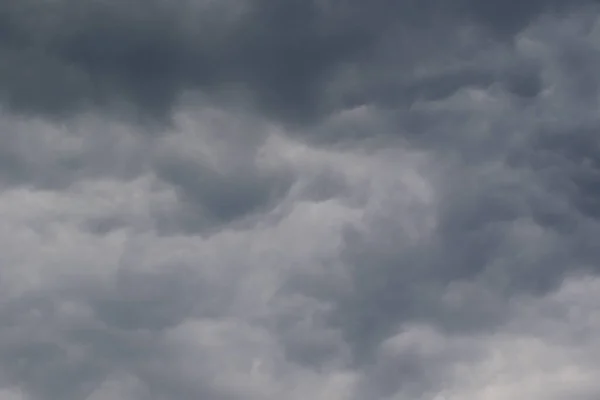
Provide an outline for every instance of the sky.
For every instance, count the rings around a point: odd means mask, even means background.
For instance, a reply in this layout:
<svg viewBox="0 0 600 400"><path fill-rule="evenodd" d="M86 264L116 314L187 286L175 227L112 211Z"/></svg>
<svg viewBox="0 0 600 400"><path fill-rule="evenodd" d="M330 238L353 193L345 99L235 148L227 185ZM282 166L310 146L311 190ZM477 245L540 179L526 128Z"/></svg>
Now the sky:
<svg viewBox="0 0 600 400"><path fill-rule="evenodd" d="M600 1L590 0L7 0L0 2L0 400L514 400L594 400L600 398L600 149Z"/></svg>

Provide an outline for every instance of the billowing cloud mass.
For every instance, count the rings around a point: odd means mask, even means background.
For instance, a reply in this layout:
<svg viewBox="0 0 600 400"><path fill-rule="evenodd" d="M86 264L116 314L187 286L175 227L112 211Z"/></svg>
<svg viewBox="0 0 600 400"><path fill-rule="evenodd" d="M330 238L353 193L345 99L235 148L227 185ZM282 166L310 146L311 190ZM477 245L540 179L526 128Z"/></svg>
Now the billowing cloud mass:
<svg viewBox="0 0 600 400"><path fill-rule="evenodd" d="M592 0L369 0L5 0L0 4L0 400L305 400L594 400L600 398L600 94L600 3Z"/></svg>

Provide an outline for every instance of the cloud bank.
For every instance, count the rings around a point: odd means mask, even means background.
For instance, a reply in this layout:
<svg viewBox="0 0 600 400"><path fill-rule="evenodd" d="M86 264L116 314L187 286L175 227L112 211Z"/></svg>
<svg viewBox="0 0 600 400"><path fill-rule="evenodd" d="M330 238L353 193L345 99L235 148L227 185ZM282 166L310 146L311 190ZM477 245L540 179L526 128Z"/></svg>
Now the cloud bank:
<svg viewBox="0 0 600 400"><path fill-rule="evenodd" d="M0 400L113 400L214 399L419 400L596 399L600 395L598 354L600 229L600 9L597 1L403 0L245 0L57 1L19 0L0 6Z"/></svg>

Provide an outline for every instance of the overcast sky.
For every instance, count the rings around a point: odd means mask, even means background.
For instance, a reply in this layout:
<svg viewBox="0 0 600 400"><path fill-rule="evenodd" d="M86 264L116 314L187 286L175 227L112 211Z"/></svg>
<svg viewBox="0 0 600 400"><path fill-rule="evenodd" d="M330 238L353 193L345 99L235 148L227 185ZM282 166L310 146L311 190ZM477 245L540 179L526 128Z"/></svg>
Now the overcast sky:
<svg viewBox="0 0 600 400"><path fill-rule="evenodd" d="M600 396L600 29L600 1L581 0L1 0L0 5L0 400L597 400Z"/></svg>

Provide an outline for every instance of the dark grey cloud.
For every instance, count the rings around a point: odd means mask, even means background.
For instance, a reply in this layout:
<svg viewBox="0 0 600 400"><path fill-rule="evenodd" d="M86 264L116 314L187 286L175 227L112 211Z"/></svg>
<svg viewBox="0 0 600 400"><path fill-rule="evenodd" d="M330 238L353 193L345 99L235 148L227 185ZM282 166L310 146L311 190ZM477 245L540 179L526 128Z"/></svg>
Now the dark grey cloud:
<svg viewBox="0 0 600 400"><path fill-rule="evenodd" d="M4 77L6 102L14 108L39 112L54 113L94 105L110 105L121 98L156 116L168 115L182 91L197 89L220 92L230 90L246 92L261 106L292 119L301 118L313 109L319 86L333 67L358 51L371 36L360 26L332 26L319 15L317 4L297 1L282 3L269 1L216 3L212 2L96 2L78 3L65 1L43 6L28 2L5 6L4 12L7 22L3 38L6 63Z"/></svg>
<svg viewBox="0 0 600 400"><path fill-rule="evenodd" d="M261 110L287 121L306 121L340 106L341 99L324 102L323 93L336 72L347 65L368 66L381 47L389 43L400 56L400 66L414 66L414 55L419 54L429 57L440 49L440 34L452 35L458 24L473 24L496 37L509 38L545 12L557 12L591 2L581 1L568 3L549 0L518 2L465 0L456 2L432 0L418 2L378 0L368 4L356 1L288 1L284 3L270 0L213 2L207 1L140 1L76 2L67 0L43 4L30 0L3 5L0 38L3 57L1 73L4 103L14 109L47 115L59 115L96 106L113 109L129 104L154 119L168 118L180 95L189 90L204 91L240 101L249 100ZM460 74L456 76L437 77L422 83L411 81L406 94L423 92L434 95L458 86L463 79L481 81L476 74L467 78Z"/></svg>
<svg viewBox="0 0 600 400"><path fill-rule="evenodd" d="M596 1L336 1L68 1L21 0L0 7L0 400L19 399L272 399L361 400L368 399L473 400L598 398L598 263L600 156L598 111L600 16Z"/></svg>
<svg viewBox="0 0 600 400"><path fill-rule="evenodd" d="M202 165L201 161L188 161L176 159L159 161L157 168L158 176L173 186L181 201L178 209L163 216L162 221L165 230L183 228L192 232L205 229L212 226L221 226L259 213L263 213L274 207L289 190L294 180L289 171L260 171L251 159L236 166L232 165L222 170L206 165ZM237 159L231 163L236 164L241 160Z"/></svg>

